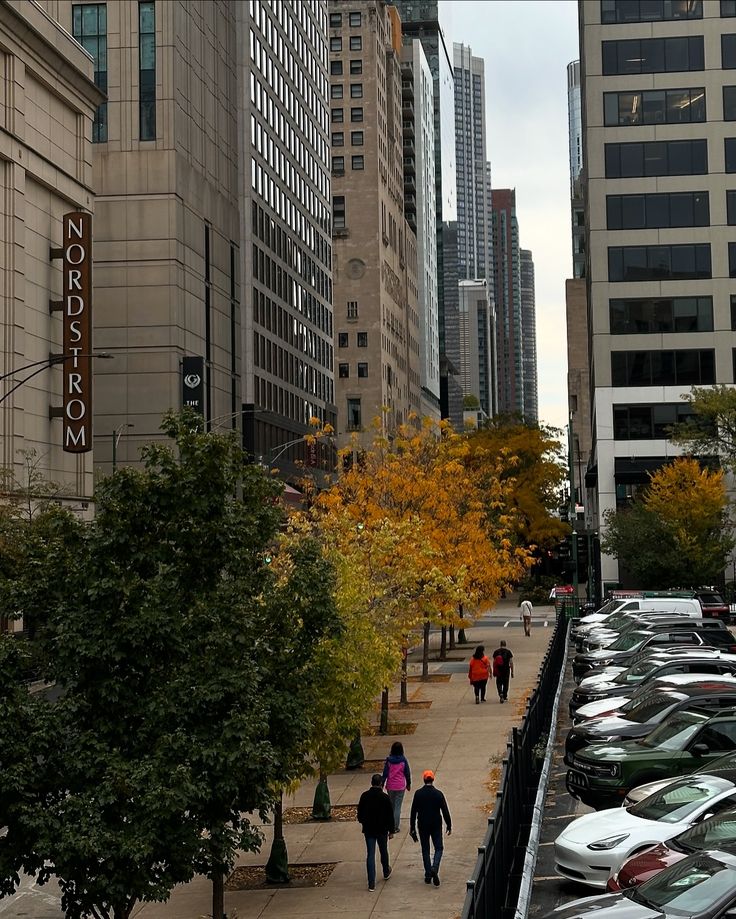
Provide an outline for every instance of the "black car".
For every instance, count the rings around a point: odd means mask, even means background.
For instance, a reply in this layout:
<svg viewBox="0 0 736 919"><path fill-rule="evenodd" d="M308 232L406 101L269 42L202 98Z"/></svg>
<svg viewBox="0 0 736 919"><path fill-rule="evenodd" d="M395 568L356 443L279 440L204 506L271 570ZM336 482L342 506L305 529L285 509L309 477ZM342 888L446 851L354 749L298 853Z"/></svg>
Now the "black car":
<svg viewBox="0 0 736 919"><path fill-rule="evenodd" d="M627 617L623 624L615 630L599 631L593 632L576 646L580 654L594 650L609 647L612 641L633 630L657 631L676 628L695 629L710 632L715 631L719 633L727 631L725 623L719 619L697 619L679 614L658 614L651 613L642 615L634 615Z"/></svg>
<svg viewBox="0 0 736 919"><path fill-rule="evenodd" d="M617 715L592 719L570 728L565 743L565 764L569 765L573 755L590 744L640 738L646 736L672 713L696 703L699 709L713 709L736 707L736 683L715 689L707 684L695 684L680 688L664 689L645 694L626 703Z"/></svg>

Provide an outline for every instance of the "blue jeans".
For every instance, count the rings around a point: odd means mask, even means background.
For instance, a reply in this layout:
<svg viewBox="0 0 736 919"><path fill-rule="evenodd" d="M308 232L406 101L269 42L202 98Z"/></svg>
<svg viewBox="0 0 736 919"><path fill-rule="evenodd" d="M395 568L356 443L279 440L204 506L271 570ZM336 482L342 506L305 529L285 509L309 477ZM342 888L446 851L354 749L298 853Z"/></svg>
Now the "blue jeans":
<svg viewBox="0 0 736 919"><path fill-rule="evenodd" d="M442 824L430 829L425 829L419 828L418 832L424 867L425 877L431 877L433 873L438 873L443 853L443 837ZM430 840L434 849L434 857L430 860Z"/></svg>
<svg viewBox="0 0 736 919"><path fill-rule="evenodd" d="M388 834L384 833L377 836L365 836L367 855L366 862L368 881L369 887L374 887L376 882L376 867L375 848L377 843L378 847L384 876L388 873L390 865L389 861L388 844Z"/></svg>
<svg viewBox="0 0 736 919"><path fill-rule="evenodd" d="M402 805L405 794L405 790L395 790L387 789L388 796L393 808L394 818L394 830L397 834L400 830L400 824Z"/></svg>

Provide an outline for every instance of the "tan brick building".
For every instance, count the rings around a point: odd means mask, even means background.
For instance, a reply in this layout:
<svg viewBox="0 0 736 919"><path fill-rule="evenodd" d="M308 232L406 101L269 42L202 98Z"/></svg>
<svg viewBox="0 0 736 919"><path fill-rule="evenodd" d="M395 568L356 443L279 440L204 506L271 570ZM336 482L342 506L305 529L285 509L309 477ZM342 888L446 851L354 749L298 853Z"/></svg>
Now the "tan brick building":
<svg viewBox="0 0 736 919"><path fill-rule="evenodd" d="M396 9L379 0L358 4L336 0L329 7L330 78L332 151L335 346L335 376L339 442L344 444L353 432L366 431L374 417L382 415L385 430L389 432L421 409L416 238L404 218L404 197L400 22ZM370 441L370 433L360 439Z"/></svg>

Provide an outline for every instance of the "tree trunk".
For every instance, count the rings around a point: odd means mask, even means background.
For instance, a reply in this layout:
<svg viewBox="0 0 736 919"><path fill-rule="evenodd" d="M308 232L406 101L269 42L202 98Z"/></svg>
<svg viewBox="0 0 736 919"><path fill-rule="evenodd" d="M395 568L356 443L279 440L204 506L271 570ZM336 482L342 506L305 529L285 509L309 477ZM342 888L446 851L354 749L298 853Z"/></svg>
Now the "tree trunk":
<svg viewBox="0 0 736 919"><path fill-rule="evenodd" d="M429 674L429 649L430 627L430 623L428 619L426 619L423 628L423 645L422 668L422 680L427 681Z"/></svg>
<svg viewBox="0 0 736 919"><path fill-rule="evenodd" d="M331 819L331 804L327 776L323 771L320 771L319 781L316 786L314 796L312 810L312 818L318 820L327 820Z"/></svg>
<svg viewBox="0 0 736 919"><path fill-rule="evenodd" d="M212 915L213 919L224 919L224 875L221 873L216 873L212 879Z"/></svg>
<svg viewBox="0 0 736 919"><path fill-rule="evenodd" d="M447 626L443 624L441 628L441 635L440 650L439 657L440 661L446 661L447 657Z"/></svg>
<svg viewBox="0 0 736 919"><path fill-rule="evenodd" d="M348 751L346 763L346 769L350 770L360 768L366 759L362 745L360 732L358 733L351 743Z"/></svg>
<svg viewBox="0 0 736 919"><path fill-rule="evenodd" d="M467 640L464 627L461 626L458 633L458 644L463 644L467 643ZM462 621L464 610L463 603L459 603L458 607L458 611L459 617Z"/></svg>
<svg viewBox="0 0 736 919"><path fill-rule="evenodd" d="M401 679L400 682L400 705L408 705L407 677L408 649L405 642L402 651Z"/></svg>
<svg viewBox="0 0 736 919"><path fill-rule="evenodd" d="M283 833L283 795L281 795L274 809L274 837L268 861L265 868L266 880L269 883L284 884L290 881L288 858L288 854Z"/></svg>
<svg viewBox="0 0 736 919"><path fill-rule="evenodd" d="M113 906L113 915L114 919L129 919L136 902L137 901L131 898L126 904Z"/></svg>
<svg viewBox="0 0 736 919"><path fill-rule="evenodd" d="M388 733L389 698L389 689L386 685L382 691L379 732L382 736Z"/></svg>
<svg viewBox="0 0 736 919"><path fill-rule="evenodd" d="M455 627L452 623L449 628L449 647L450 651L456 650L456 644Z"/></svg>

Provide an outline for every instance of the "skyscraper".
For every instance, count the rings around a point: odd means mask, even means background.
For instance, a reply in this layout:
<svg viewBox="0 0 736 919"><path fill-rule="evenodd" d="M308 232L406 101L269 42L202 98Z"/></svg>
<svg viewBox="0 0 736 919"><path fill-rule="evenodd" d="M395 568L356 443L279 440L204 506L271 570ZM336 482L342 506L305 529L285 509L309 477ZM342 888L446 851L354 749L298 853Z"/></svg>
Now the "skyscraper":
<svg viewBox="0 0 736 919"><path fill-rule="evenodd" d="M498 405L498 412L502 414L517 413L523 416L525 412L524 397L524 375L522 345L522 313L519 233L516 211L515 189L492 189L494 265L494 282L497 325Z"/></svg>
<svg viewBox="0 0 736 919"><path fill-rule="evenodd" d="M522 321L522 351L524 406L524 415L526 420L533 423L538 422L538 379L536 333L536 309L534 264L531 250L520 249L520 274Z"/></svg>
<svg viewBox="0 0 736 919"><path fill-rule="evenodd" d="M495 351L495 318L492 301L489 296L489 286L486 279L460 280L458 284L460 357L459 361L460 375L465 396L476 397L485 416L490 418L493 402L492 388L494 383Z"/></svg>
<svg viewBox="0 0 736 919"><path fill-rule="evenodd" d="M594 489L601 526L606 511L625 507L649 479L649 473L680 452L669 439L670 426L687 417L689 408L681 396L693 385L734 384L733 318L736 247L730 227L736 220L730 174L736 172L736 49L733 4L696 0L685 3L635 3L606 0L580 5L585 192L587 220L586 280L588 288L592 386L593 452L586 480ZM616 558L605 556L601 559L603 585L618 583L621 575Z"/></svg>

